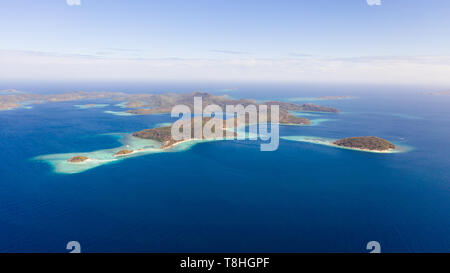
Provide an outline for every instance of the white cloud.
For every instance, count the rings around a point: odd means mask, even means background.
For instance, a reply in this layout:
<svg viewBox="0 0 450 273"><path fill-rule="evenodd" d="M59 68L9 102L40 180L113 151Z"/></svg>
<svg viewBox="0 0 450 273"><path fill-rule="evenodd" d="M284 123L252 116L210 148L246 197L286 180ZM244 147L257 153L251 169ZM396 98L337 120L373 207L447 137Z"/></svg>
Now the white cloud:
<svg viewBox="0 0 450 273"><path fill-rule="evenodd" d="M72 6L80 6L81 4L81 0L66 0L67 5Z"/></svg>
<svg viewBox="0 0 450 273"><path fill-rule="evenodd" d="M212 59L159 58L102 58L97 56L81 55L70 55L36 52L0 50L0 80L100 80L113 81L117 80L130 81L247 81L273 82L282 81L288 82L351 83L434 84L450 85L450 56L374 56L343 58L336 58L312 56L299 58L258 58L236 57Z"/></svg>
<svg viewBox="0 0 450 273"><path fill-rule="evenodd" d="M370 6L375 6L373 5L380 6L381 4L381 0L366 0L367 4Z"/></svg>
<svg viewBox="0 0 450 273"><path fill-rule="evenodd" d="M211 50L211 52L225 54L244 55L248 55L249 53L250 52L240 51L225 50L213 49L215 50Z"/></svg>

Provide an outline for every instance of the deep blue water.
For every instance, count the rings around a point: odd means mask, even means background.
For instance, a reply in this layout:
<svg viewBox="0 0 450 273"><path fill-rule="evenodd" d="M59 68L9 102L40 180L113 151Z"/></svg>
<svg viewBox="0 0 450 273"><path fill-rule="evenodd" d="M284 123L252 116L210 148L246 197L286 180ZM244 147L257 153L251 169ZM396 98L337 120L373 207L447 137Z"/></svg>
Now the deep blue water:
<svg viewBox="0 0 450 273"><path fill-rule="evenodd" d="M89 151L120 146L117 139L100 134L116 132L134 132L171 119L166 115L121 117L103 113L104 109L121 111L115 107L80 110L72 106L78 102L41 104L33 108L0 112L0 252L66 252L66 243L73 240L80 241L83 252L366 252L365 247L368 241L379 241L383 252L450 252L450 98L386 91L358 93L359 99L315 102L337 107L343 111L339 114L321 114L320 118L334 119L311 127L282 126L280 135L308 135L335 138L364 135L374 135L416 148L408 153L392 154L373 154L311 144L281 140L279 149L274 152L261 152L257 141L223 141L198 144L186 152L151 154L103 166L78 174L54 174L48 164L31 160L35 156L46 154ZM335 94L324 89L323 94L274 89L261 92L248 88L230 95L260 98L285 98ZM348 90L339 89L342 95L349 95Z"/></svg>

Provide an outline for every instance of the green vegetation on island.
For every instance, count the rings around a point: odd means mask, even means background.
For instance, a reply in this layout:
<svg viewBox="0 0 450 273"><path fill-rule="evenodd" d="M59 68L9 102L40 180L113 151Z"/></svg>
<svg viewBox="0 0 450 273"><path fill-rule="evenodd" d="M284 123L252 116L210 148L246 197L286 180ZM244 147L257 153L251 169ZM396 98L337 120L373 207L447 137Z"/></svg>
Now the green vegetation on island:
<svg viewBox="0 0 450 273"><path fill-rule="evenodd" d="M306 118L297 117L289 113L289 111L299 111L322 112L337 113L340 111L335 108L308 103L300 105L294 103L275 101L271 101L259 103L251 99L233 99L223 95L219 96L212 95L204 92L195 92L191 94L173 94L149 95L147 97L139 96L139 102L141 103L148 102L145 106L150 108L131 109L127 111L128 113L141 115L145 115L163 113L170 113L171 109L176 105L187 105L193 112L194 104L193 106L194 97L202 97L202 102L204 107L208 105L217 105L225 110L227 105L242 105L245 107L249 105L253 105L257 106L264 105L270 106L277 105L279 106L279 123L286 124L308 125L312 123ZM270 107L269 108L269 118L270 116Z"/></svg>
<svg viewBox="0 0 450 273"><path fill-rule="evenodd" d="M276 101L267 101L269 102L264 102L260 104L267 105L279 105L281 109L289 111L297 111L316 112L321 112L338 113L339 111L338 109L330 107L308 103L303 104L301 105L293 103Z"/></svg>
<svg viewBox="0 0 450 273"><path fill-rule="evenodd" d="M394 149L397 147L389 141L373 136L364 136L362 137L350 137L338 140L333 142L333 144L340 146L349 148L369 150L376 151L385 151Z"/></svg>
<svg viewBox="0 0 450 273"><path fill-rule="evenodd" d="M252 105L258 106L263 105L278 105L280 112L279 122L282 124L290 124L307 125L312 123L308 119L294 116L289 113L289 111L311 111L337 113L339 110L329 107L307 103L301 105L293 103L276 101L271 101L259 103L252 99L240 98L242 99L233 99L226 95L221 95L217 96L204 92L194 92L190 94L177 94L173 93L157 94L131 94L116 92L84 92L80 91L57 94L42 94L24 93L17 90L6 90L0 97L0 110L8 110L21 107L24 103L31 102L31 103L54 102L72 101L102 99L110 99L118 101L125 101L124 107L129 108L133 108L119 114L122 115L144 115L166 113L170 113L173 107L177 105L187 105L192 111L194 107L194 97L202 97L203 108L209 105L217 105L225 110L227 105L241 105L245 106ZM87 104L79 107L86 108L100 106L95 104ZM120 112L107 111L116 114Z"/></svg>
<svg viewBox="0 0 450 273"><path fill-rule="evenodd" d="M301 117L298 117L289 113L288 111L284 110L280 110L279 119L279 123L281 124L285 124L304 125L310 125L311 123L311 121L309 119Z"/></svg>
<svg viewBox="0 0 450 273"><path fill-rule="evenodd" d="M172 130L171 126L166 126L164 127L160 127L139 131L132 134L135 137L154 140L162 143L162 148L168 148L177 143L183 141L189 140L190 139L177 140L172 138L171 130ZM190 140L195 138L194 133L194 125L196 119L202 119L202 125L204 126L210 121L215 118L204 117L202 118L198 117L191 119L191 126ZM226 130L226 121L220 119L219 122L222 122L223 129ZM207 139L214 138L214 136L207 137L202 135L202 139ZM211 129L213 134L217 131L214 125ZM237 124L237 120L234 120L235 127ZM236 136L236 133L233 133L233 136Z"/></svg>
<svg viewBox="0 0 450 273"><path fill-rule="evenodd" d="M133 153L133 150L123 149L125 150L121 150L114 154L114 156L120 156L127 155Z"/></svg>
<svg viewBox="0 0 450 273"><path fill-rule="evenodd" d="M171 128L170 126L168 127L161 127L149 129L147 129L133 133L132 135L139 138L155 140L162 143L162 146L165 147L171 146L177 142L171 136Z"/></svg>
<svg viewBox="0 0 450 273"><path fill-rule="evenodd" d="M80 163L85 161L89 159L88 157L84 156L75 156L67 160L68 162L75 163Z"/></svg>

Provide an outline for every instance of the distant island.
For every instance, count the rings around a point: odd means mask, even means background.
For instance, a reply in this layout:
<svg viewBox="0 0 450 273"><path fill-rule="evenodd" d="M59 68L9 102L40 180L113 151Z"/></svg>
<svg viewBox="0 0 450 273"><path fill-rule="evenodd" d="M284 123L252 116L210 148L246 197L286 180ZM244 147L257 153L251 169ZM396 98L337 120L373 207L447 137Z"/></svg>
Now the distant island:
<svg viewBox="0 0 450 273"><path fill-rule="evenodd" d="M203 108L209 105L217 105L223 109L230 105L241 105L245 106L254 105L258 108L262 105L268 106L268 122L270 122L270 111L272 105L279 105L279 119L278 123L288 125L311 125L311 120L291 114L290 111L305 112L316 112L339 113L338 109L326 106L311 104L312 103L299 104L287 102L276 101L256 102L255 100L246 98L234 99L226 95L222 95L216 96L209 93L196 91L196 92L185 94L168 93L162 94L130 94L118 92L84 92L80 91L57 94L40 94L26 93L15 90L9 91L0 96L0 110L7 110L21 107L25 103L57 102L70 101L89 100L108 99L122 102L116 105L129 109L123 112L107 111L104 112L125 116L170 113L173 107L177 105L184 105L188 107L193 111L194 107L194 97L202 97ZM163 148L171 147L179 142L172 139L170 126L165 126L157 128L148 129L133 133L133 136L140 138L155 140L161 142ZM98 104L90 103L82 105L74 105L79 108L83 109L109 106L106 104ZM79 155L68 160L69 162L76 163L84 161L88 159ZM115 156L123 156L134 152L127 150L122 150L115 154ZM235 120L235 126L249 125L248 115L244 124L240 124ZM226 130L225 120L223 128Z"/></svg>
<svg viewBox="0 0 450 273"><path fill-rule="evenodd" d="M386 140L382 139L378 137L371 136L353 137L349 137L337 140L333 139L315 136L303 136L282 136L279 138L286 140L293 141L310 143L344 149L355 150L355 151L377 153L400 153L410 151L411 147L405 145L397 146Z"/></svg>
<svg viewBox="0 0 450 273"><path fill-rule="evenodd" d="M26 104L32 103L53 102L72 101L102 99L109 99L118 101L122 101L121 106L130 109L124 112L106 111L104 112L123 116L140 115L146 115L166 113L170 113L173 107L177 105L187 105L192 111L193 107L193 97L202 97L203 106L215 104L224 109L226 105L241 105L245 106L252 105L265 105L269 106L274 105L279 105L280 109L279 124L300 125L311 125L310 119L293 115L288 111L309 112L316 112L339 113L338 109L330 107L308 103L303 104L299 104L277 101L270 101L258 103L255 100L243 98L239 99L233 99L226 95L221 95L217 96L204 92L194 92L190 94L177 94L173 93L157 94L129 94L118 92L84 92L80 91L57 94L40 94L26 93L15 90L8 90L7 94L0 95L0 110L9 110L22 107ZM83 109L109 106L106 104L95 104L91 103L83 105L74 105L79 108Z"/></svg>
<svg viewBox="0 0 450 273"><path fill-rule="evenodd" d="M277 101L270 101L258 103L252 99L232 99L225 95L217 96L204 92L195 92L191 94L172 94L172 93L157 95L140 95L127 102L125 105L130 108L135 108L133 106L141 106L137 109L127 110L126 112L139 115L145 115L163 113L170 113L172 108L176 105L185 105L192 109L193 109L193 97L202 97L204 107L205 106L214 104L224 109L226 105L237 105L239 104L245 106L252 104L253 105L280 105L280 116L289 116L288 111L322 112L338 113L339 110L331 107L316 105L309 103L303 104L301 105L293 103ZM308 123L304 120L302 121Z"/></svg>
<svg viewBox="0 0 450 273"><path fill-rule="evenodd" d="M224 109L226 105L239 105L247 106L251 104L256 106L261 105L265 105L269 106L274 105L279 105L280 109L279 114L279 124L300 125L309 125L312 123L309 119L302 117L298 117L289 113L289 111L308 112L316 112L339 113L338 109L330 107L308 103L300 105L293 103L277 101L270 101L258 103L251 99L232 99L225 95L215 96L208 93L199 92L195 92L191 94L169 94L142 96L138 97L140 105L144 105L148 108L143 108L127 110L127 113L139 115L147 115L163 113L170 113L171 109L176 105L187 105L192 111L193 107L193 97L202 97L204 106L214 104ZM126 104L136 105L136 102L132 101Z"/></svg>
<svg viewBox="0 0 450 273"><path fill-rule="evenodd" d="M139 114L143 115L148 114L163 113L170 112L173 106L180 104L187 105L190 109L194 109L193 102L193 97L202 97L203 105L209 105L214 104L223 108L227 105L241 105L246 106L251 104L256 105L279 105L279 123L289 125L308 125L312 123L309 119L292 115L288 111L304 111L321 112L338 113L340 110L330 107L311 104L309 103L301 105L292 103L276 101L270 101L258 103L250 99L231 99L227 96L215 96L208 93L196 92L190 94L172 95L174 94L159 95L159 99L151 102L147 106L153 108L143 109L128 110L127 113ZM133 133L135 137L155 140L162 143L162 148L168 148L179 142L172 139L170 126L148 129ZM246 117L245 124L238 124L237 120L234 121L235 126L249 125L248 117ZM203 125L211 118L204 118ZM224 120L223 128L226 130L226 124ZM141 103L145 98L140 97ZM270 123L270 110L268 115ZM193 131L190 136L193 138Z"/></svg>
<svg viewBox="0 0 450 273"><path fill-rule="evenodd" d="M336 100L341 100L354 99L357 97L351 96L340 96L331 95L327 96L311 97L298 97L290 98L287 100L297 102L304 101L302 102L311 101L317 101Z"/></svg>
<svg viewBox="0 0 450 273"><path fill-rule="evenodd" d="M18 108L22 105L16 103L10 102L0 102L0 110L9 110L17 108Z"/></svg>
<svg viewBox="0 0 450 273"><path fill-rule="evenodd" d="M170 113L172 109L175 105L185 105L193 109L193 98L201 95L204 106L214 104L223 108L227 105L241 105L246 106L251 105L280 105L280 123L285 124L308 125L312 123L306 118L297 117L289 113L289 111L310 112L320 112L339 113L338 109L330 107L308 103L300 105L300 104L276 101L271 101L259 103L252 99L233 99L226 95L217 96L204 92L194 92L190 94L178 94L174 93L156 94L130 94L119 92L86 92L80 91L57 94L42 94L26 93L16 90L9 90L4 94L0 95L0 110L9 110L22 107L28 103L56 102L104 99L109 99L117 101L122 101L121 105L129 110L122 112L109 111L109 113L118 113L123 116L140 115L147 115L165 113ZM87 104L76 106L82 109L87 108L108 106L101 104Z"/></svg>
<svg viewBox="0 0 450 273"><path fill-rule="evenodd" d="M125 150L121 150L114 154L114 156L121 156L130 154L134 152L135 151L131 150L123 149Z"/></svg>
<svg viewBox="0 0 450 273"><path fill-rule="evenodd" d="M356 97L350 96L321 96L317 98L320 100L334 100L349 99L353 99Z"/></svg>
<svg viewBox="0 0 450 273"><path fill-rule="evenodd" d="M75 156L67 160L68 162L73 163L80 163L85 161L89 159L89 158L85 156L81 156L77 155L79 156Z"/></svg>
<svg viewBox="0 0 450 273"><path fill-rule="evenodd" d="M281 109L289 111L312 112L321 112L338 113L339 111L338 109L330 107L320 105L316 105L311 103L306 103L301 105L293 103L276 101L267 101L269 102L264 102L260 104L267 105L279 105Z"/></svg>
<svg viewBox="0 0 450 273"><path fill-rule="evenodd" d="M450 90L444 90L442 91L426 92L424 93L427 95L443 96L450 96Z"/></svg>
<svg viewBox="0 0 450 273"><path fill-rule="evenodd" d="M84 109L97 108L101 108L106 107L109 105L107 104L94 104L90 103L92 104L75 105L74 106L80 109Z"/></svg>
<svg viewBox="0 0 450 273"><path fill-rule="evenodd" d="M340 146L354 149L358 149L374 151L387 151L392 150L396 148L396 146L390 142L381 138L373 136L364 136L360 137L350 137L342 139L337 140L331 143Z"/></svg>
<svg viewBox="0 0 450 273"><path fill-rule="evenodd" d="M43 94L27 93L16 90L5 93L0 93L0 110L10 110L22 107L25 104L30 104L28 103L36 104L46 102L53 102L76 101L82 100L105 99L115 99L119 100L127 97L127 95L123 93L115 92L84 92L80 91L63 93L59 94Z"/></svg>
<svg viewBox="0 0 450 273"><path fill-rule="evenodd" d="M0 90L0 94L17 94L22 93L22 92L16 89L2 89L4 90Z"/></svg>

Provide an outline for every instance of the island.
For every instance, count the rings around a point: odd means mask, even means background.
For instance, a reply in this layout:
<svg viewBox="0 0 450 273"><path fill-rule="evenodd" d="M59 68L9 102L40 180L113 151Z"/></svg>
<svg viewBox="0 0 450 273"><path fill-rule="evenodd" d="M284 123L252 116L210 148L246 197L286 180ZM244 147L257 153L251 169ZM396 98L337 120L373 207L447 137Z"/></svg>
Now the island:
<svg viewBox="0 0 450 273"><path fill-rule="evenodd" d="M88 157L84 156L77 155L79 156L75 156L67 160L68 162L73 163L80 163L85 161L89 159Z"/></svg>
<svg viewBox="0 0 450 273"><path fill-rule="evenodd" d="M0 95L0 110L10 110L22 107L25 103L26 104L30 102L34 104L42 103L47 102L55 102L76 101L83 100L106 99L110 99L119 100L127 96L127 94L118 92L85 92L81 91L69 92L57 94L39 94L22 92L14 89L15 90L6 90L9 92L3 91Z"/></svg>
<svg viewBox="0 0 450 273"><path fill-rule="evenodd" d="M18 108L21 106L20 104L11 102L0 102L0 110L10 110Z"/></svg>
<svg viewBox="0 0 450 273"><path fill-rule="evenodd" d="M161 143L162 143L162 148L167 148L171 146L177 142L171 136L171 128L172 127L169 126L165 127L161 127L149 129L147 129L133 133L132 135L139 138L155 140Z"/></svg>
<svg viewBox="0 0 450 273"><path fill-rule="evenodd" d="M425 92L424 94L428 95L441 96L450 96L450 90L443 90L441 91Z"/></svg>
<svg viewBox="0 0 450 273"><path fill-rule="evenodd" d="M331 96L321 96L316 99L323 100L338 100L349 99L353 99L356 97L352 96L335 96L329 95Z"/></svg>
<svg viewBox="0 0 450 273"><path fill-rule="evenodd" d="M194 104L194 97L202 97L202 102L204 106L214 104L224 109L229 105L241 105L245 106L252 105L259 106L264 105L268 106L267 121L271 122L270 106L279 105L279 124L292 125L311 125L311 120L293 115L288 111L307 111L318 112L337 113L340 111L335 108L308 103L300 105L293 103L277 101L270 101L258 103L251 99L233 99L226 96L217 96L204 92L195 92L191 94L173 94L149 95L151 97L139 96L140 103L147 102L146 106L151 108L127 110L127 113L141 115L145 115L161 113L169 113L173 106L181 104L189 107L193 112ZM169 126L147 129L133 133L133 136L140 138L155 140L161 143L163 149L169 148L180 142L171 138L171 126ZM251 125L247 114L244 123L240 125L236 118L234 122L235 126ZM204 125L210 118L204 117L202 124ZM227 130L225 120L221 120L224 122L223 129ZM191 119L192 124L191 128L193 128L194 119ZM191 133L191 139L193 139L193 130Z"/></svg>
<svg viewBox="0 0 450 273"><path fill-rule="evenodd" d="M290 141L303 142L321 145L343 149L353 150L361 152L380 153L390 154L393 153L403 153L412 150L412 148L406 145L401 145L397 146L386 140L382 139L378 137L371 136L353 137L349 137L337 140L337 139L326 138L324 137L314 136L295 135L291 136L282 136L279 138Z"/></svg>
<svg viewBox="0 0 450 273"><path fill-rule="evenodd" d="M284 110L280 110L279 121L280 124L291 125L310 125L311 123L311 121L309 119L301 117L298 117L291 114L287 111Z"/></svg>
<svg viewBox="0 0 450 273"><path fill-rule="evenodd" d="M7 94L17 94L22 93L22 92L16 89L2 89L4 90L0 90L0 95Z"/></svg>
<svg viewBox="0 0 450 273"><path fill-rule="evenodd" d="M106 107L109 105L107 104L97 104L89 103L91 104L75 105L74 106L80 109L84 109L97 108L101 108Z"/></svg>
<svg viewBox="0 0 450 273"><path fill-rule="evenodd" d="M396 146L390 142L381 138L373 136L364 136L360 137L350 137L337 140L331 143L339 146L348 148L365 150L376 151L387 151L396 149Z"/></svg>
<svg viewBox="0 0 450 273"><path fill-rule="evenodd" d="M164 107L160 108L144 108L128 110L125 112L128 113L138 115L146 115L157 114L166 113L170 113L172 108L167 107Z"/></svg>
<svg viewBox="0 0 450 273"><path fill-rule="evenodd" d="M196 119L202 119L202 125L205 126L208 122L215 118L203 117L197 117L191 119L191 130L190 139L176 140L172 138L171 130L172 130L171 126L167 126L147 129L133 133L132 136L144 139L148 139L157 141L161 143L161 148L164 149L170 148L177 144L182 142L191 140L195 140L194 131L194 125ZM226 130L226 120L221 120L220 118L219 122L223 122L222 126L224 131ZM211 139L215 138L214 136L208 137L202 136L202 139ZM235 126L239 125L236 119L233 122ZM214 126L211 131L214 135L216 129ZM233 137L238 135L234 132L232 133Z"/></svg>
<svg viewBox="0 0 450 273"><path fill-rule="evenodd" d="M164 114L170 113L173 107L177 105L187 105L192 111L194 106L194 97L202 97L203 107L210 105L217 105L223 109L228 105L242 105L245 107L249 105L254 105L258 107L261 105L267 105L269 109L271 105L279 105L279 123L289 125L310 125L311 123L309 119L293 115L288 111L309 112L317 112L338 113L340 110L330 107L308 103L304 104L299 104L277 101L270 101L258 103L255 100L246 98L234 99L226 95L215 95L205 92L196 91L192 93L184 94L169 93L159 94L130 94L119 92L86 92L80 91L55 94L39 94L27 93L16 90L3 90L4 94L0 96L0 110L9 110L23 107L23 105L30 102L34 103L91 100L105 99L119 101L123 101L121 106L129 109L123 112L111 111L104 111L107 113L123 116L141 115ZM75 105L81 108L104 107L108 104L95 104L91 103L83 105Z"/></svg>
<svg viewBox="0 0 450 273"><path fill-rule="evenodd" d="M127 155L133 153L133 150L129 150L125 149L123 150L121 150L114 154L114 156L122 156Z"/></svg>
<svg viewBox="0 0 450 273"><path fill-rule="evenodd" d="M306 103L301 105L293 103L276 101L267 101L269 102L264 102L260 104L267 105L279 105L281 109L289 111L292 111L317 112L338 113L339 111L338 109L330 107L320 105L316 105L311 103Z"/></svg>
<svg viewBox="0 0 450 273"><path fill-rule="evenodd" d="M140 95L134 99L139 99L140 105L144 104L146 108L132 109L125 111L128 113L138 115L146 115L166 113L170 113L171 109L176 105L186 105L193 111L194 104L193 106L194 97L202 97L203 106L210 105L217 105L223 109L225 109L227 105L242 105L244 106L253 105L257 106L264 105L270 106L275 105L279 106L279 124L300 125L307 125L311 124L309 119L293 115L288 111L309 112L315 112L338 113L338 109L326 106L311 104L312 103L299 104L277 101L270 101L258 103L255 100L243 98L239 99L233 99L225 95L217 96L204 92L198 92L198 91L191 94L170 94L172 93L157 95ZM132 101L126 104L127 106L132 105L137 105Z"/></svg>

